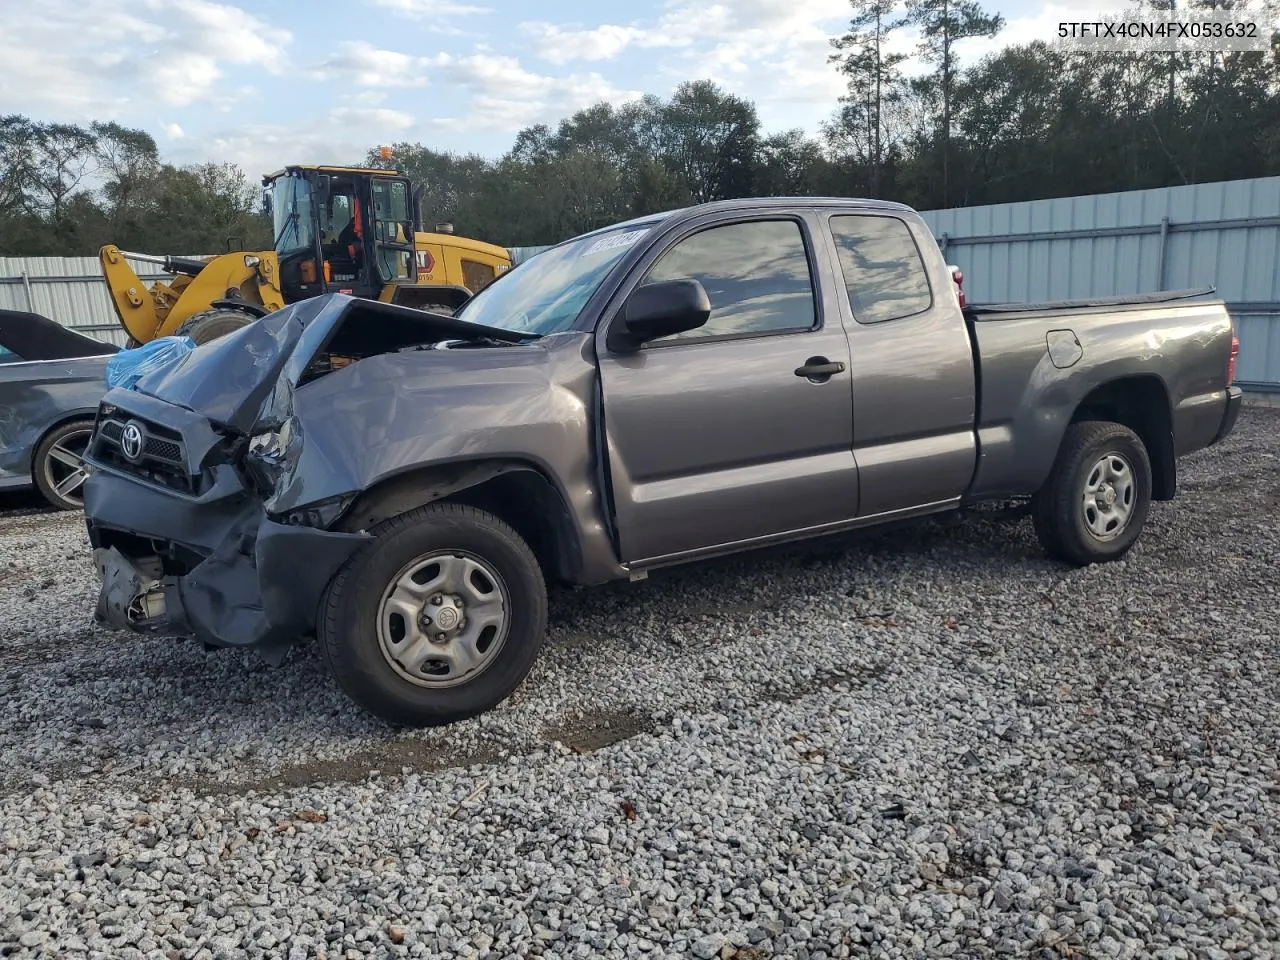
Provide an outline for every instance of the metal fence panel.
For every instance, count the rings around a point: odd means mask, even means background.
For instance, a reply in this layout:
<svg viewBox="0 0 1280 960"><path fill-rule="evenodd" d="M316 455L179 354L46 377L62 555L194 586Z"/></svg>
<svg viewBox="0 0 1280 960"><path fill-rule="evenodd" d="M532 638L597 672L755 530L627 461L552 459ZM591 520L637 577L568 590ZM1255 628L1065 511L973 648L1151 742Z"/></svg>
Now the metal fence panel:
<svg viewBox="0 0 1280 960"><path fill-rule="evenodd" d="M1230 308L1241 340L1238 380L1257 389L1280 390L1280 176L1257 179L922 212L948 257L964 271L966 292L973 302L1040 300L1142 293L1212 285Z"/></svg>
<svg viewBox="0 0 1280 960"><path fill-rule="evenodd" d="M96 257L29 257L25 258L0 258L0 308L25 311L41 314L96 339L123 346L128 338L117 319ZM155 266L130 260L130 264L147 284L165 275L155 273Z"/></svg>
<svg viewBox="0 0 1280 960"><path fill-rule="evenodd" d="M1040 300L1141 293L1211 285L1230 307L1241 339L1238 380L1259 389L1280 390L1280 176L1257 179L922 212L949 259L964 271L966 291L973 302ZM0 258L0 308L33 310L97 338L120 344L124 342L95 257ZM548 247L510 247L513 263L519 264ZM147 284L158 278L153 265L130 262Z"/></svg>
<svg viewBox="0 0 1280 960"><path fill-rule="evenodd" d="M540 246L513 247L507 248L512 260L513 267L518 265L535 255L545 250L550 248L550 244Z"/></svg>

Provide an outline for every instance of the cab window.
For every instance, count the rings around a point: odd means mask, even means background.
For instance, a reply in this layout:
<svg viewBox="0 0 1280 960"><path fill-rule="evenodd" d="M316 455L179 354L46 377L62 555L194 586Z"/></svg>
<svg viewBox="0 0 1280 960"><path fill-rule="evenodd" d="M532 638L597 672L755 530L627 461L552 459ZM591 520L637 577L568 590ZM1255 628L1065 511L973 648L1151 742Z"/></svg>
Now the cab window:
<svg viewBox="0 0 1280 960"><path fill-rule="evenodd" d="M856 321L865 324L889 321L921 313L932 305L932 297L927 274L918 249L905 222L895 217L863 215L840 215L830 218L830 228L836 244L850 304Z"/></svg>
<svg viewBox="0 0 1280 960"><path fill-rule="evenodd" d="M758 335L812 329L816 322L816 309L808 255L799 223L790 219L735 223L706 229L680 240L655 262L644 282L696 278L706 291L713 309L705 326L651 342L726 336Z"/></svg>

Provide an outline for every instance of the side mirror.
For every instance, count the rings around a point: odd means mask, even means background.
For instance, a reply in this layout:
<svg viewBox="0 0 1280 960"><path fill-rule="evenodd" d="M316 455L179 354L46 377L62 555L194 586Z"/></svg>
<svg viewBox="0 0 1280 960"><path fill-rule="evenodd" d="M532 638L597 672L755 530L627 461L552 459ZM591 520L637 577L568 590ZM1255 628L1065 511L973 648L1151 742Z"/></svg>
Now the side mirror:
<svg viewBox="0 0 1280 960"><path fill-rule="evenodd" d="M692 279L677 279L646 284L636 288L627 299L608 331L606 345L611 352L622 353L638 350L642 344L648 341L698 328L705 324L710 315L711 307L707 293L699 281Z"/></svg>

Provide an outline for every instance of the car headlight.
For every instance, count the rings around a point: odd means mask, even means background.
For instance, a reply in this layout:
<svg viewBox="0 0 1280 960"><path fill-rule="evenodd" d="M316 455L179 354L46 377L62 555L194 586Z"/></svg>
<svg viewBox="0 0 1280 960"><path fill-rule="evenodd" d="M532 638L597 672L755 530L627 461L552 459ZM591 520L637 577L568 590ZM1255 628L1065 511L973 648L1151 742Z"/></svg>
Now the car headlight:
<svg viewBox="0 0 1280 960"><path fill-rule="evenodd" d="M260 432L251 436L247 452L249 457L256 460L271 463L277 463L283 457L288 448L293 435L292 419L286 419L277 429Z"/></svg>

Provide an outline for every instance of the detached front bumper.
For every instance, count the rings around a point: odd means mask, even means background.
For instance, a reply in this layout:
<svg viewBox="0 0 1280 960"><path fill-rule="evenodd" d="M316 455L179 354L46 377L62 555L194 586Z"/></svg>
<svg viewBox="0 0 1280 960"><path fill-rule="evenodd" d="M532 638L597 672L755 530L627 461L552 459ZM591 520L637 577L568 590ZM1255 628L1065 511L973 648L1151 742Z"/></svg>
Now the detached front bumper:
<svg viewBox="0 0 1280 960"><path fill-rule="evenodd" d="M96 469L85 485L86 522L102 584L94 618L117 629L189 633L211 646L253 648L269 661L278 664L294 641L314 630L322 593L343 563L368 539L367 535L338 533L271 521L256 498L244 491L209 502L187 497L109 470Z"/></svg>

